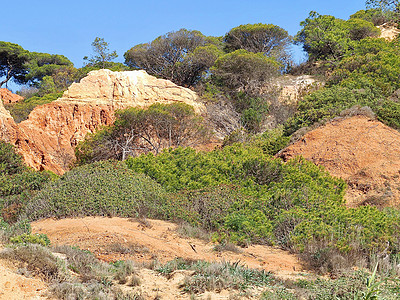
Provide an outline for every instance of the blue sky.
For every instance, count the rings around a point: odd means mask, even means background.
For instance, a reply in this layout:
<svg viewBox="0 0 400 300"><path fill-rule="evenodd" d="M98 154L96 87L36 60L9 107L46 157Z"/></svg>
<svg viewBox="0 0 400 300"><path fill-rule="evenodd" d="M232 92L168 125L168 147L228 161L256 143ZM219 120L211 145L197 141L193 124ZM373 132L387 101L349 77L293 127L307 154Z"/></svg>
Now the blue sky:
<svg viewBox="0 0 400 300"><path fill-rule="evenodd" d="M145 0L138 1L116 0L107 1L101 0L93 1L82 0L56 1L41 0L31 1L24 0L10 1L4 0L1 19L2 27L0 40L16 43L30 51L44 52L54 54L62 54L66 56L78 67L82 67L84 55L92 55L91 42L97 37L101 37L110 43L110 50L116 50L119 56L118 61L123 62L123 54L134 45L151 41L158 36L182 28L198 30L206 35L219 36L223 35L232 28L241 24L256 23L272 23L285 29L293 36L300 28L299 23L306 18L311 10L345 19L357 11L365 8L365 0L342 0L330 1L318 0L296 1L292 0L282 1L266 1L256 0L240 1L236 0L224 1L213 0L191 1L171 0L167 1ZM303 55L296 49L295 60L300 61Z"/></svg>

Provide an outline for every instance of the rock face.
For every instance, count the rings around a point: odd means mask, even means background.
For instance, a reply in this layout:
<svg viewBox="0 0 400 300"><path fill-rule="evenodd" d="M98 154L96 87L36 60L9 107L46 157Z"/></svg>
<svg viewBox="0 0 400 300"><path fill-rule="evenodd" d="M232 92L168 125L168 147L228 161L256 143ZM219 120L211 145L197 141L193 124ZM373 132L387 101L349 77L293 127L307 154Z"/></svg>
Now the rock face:
<svg viewBox="0 0 400 300"><path fill-rule="evenodd" d="M362 116L354 116L350 118L335 120L306 134L297 142L289 146L276 155L286 160L298 155L302 156L318 165L322 165L334 176L341 177L347 182L349 187L346 194L346 201L349 206L354 206L362 204L371 204L383 206L392 206L400 204L400 133L378 121Z"/></svg>
<svg viewBox="0 0 400 300"><path fill-rule="evenodd" d="M381 31L380 35L379 37L387 40L390 41L394 40L400 33L400 31L397 27L397 24L394 24L386 23L379 26L377 26Z"/></svg>
<svg viewBox="0 0 400 300"><path fill-rule="evenodd" d="M22 101L24 98L16 94L14 94L9 90L5 88L0 88L0 99L4 101L2 102L6 104L13 103L14 103Z"/></svg>
<svg viewBox="0 0 400 300"><path fill-rule="evenodd" d="M184 102L194 107L197 113L204 111L204 106L198 102L196 93L186 88L178 86L168 80L160 79L149 75L143 70L137 71L115 72L105 69L90 72L87 77L83 78L80 83L73 83L70 87L58 101L65 102L98 104L105 105L110 105L116 108L133 107L131 106L147 107L157 102L167 104L175 102Z"/></svg>
<svg viewBox="0 0 400 300"><path fill-rule="evenodd" d="M0 101L0 140L3 140L7 142L11 142L16 139L15 138L17 131L17 126L8 110L6 109L5 108L2 101Z"/></svg>
<svg viewBox="0 0 400 300"><path fill-rule="evenodd" d="M75 160L74 149L78 142L84 139L85 135L94 132L102 126L112 124L114 120L114 113L116 109L121 109L133 106L147 107L157 102L164 103L183 102L193 106L196 111L200 113L205 110L201 102L196 102L197 98L196 94L190 90L176 85L169 81L155 78L144 71L114 72L107 70L97 70L89 73L87 77L83 78L80 83L75 83L64 93L63 97L51 103L36 107L30 114L27 120L16 124L9 113L1 103L0 108L0 125L1 129L0 138L15 145L27 164L37 170L50 170L58 174L64 173Z"/></svg>
<svg viewBox="0 0 400 300"><path fill-rule="evenodd" d="M307 92L311 89L316 89L322 86L324 84L311 75L304 75L298 76L286 75L277 79L276 83L279 90L278 100L283 103L294 104L298 102L301 98L305 92Z"/></svg>

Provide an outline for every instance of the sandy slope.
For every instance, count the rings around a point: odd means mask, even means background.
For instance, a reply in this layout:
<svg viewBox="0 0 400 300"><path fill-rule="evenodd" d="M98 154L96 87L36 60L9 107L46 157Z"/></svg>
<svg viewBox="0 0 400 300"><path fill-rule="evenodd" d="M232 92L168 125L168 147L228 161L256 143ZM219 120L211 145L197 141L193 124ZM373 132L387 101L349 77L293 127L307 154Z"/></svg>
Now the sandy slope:
<svg viewBox="0 0 400 300"><path fill-rule="evenodd" d="M93 252L102 260L111 261L130 259L137 261L151 261L156 258L163 263L179 257L196 260L219 261L238 261L252 268L262 268L282 276L288 276L301 272L304 268L297 257L285 251L272 247L257 245L242 249L242 253L224 252L217 252L213 251L214 244L195 239L181 238L176 231L177 225L172 223L158 220L149 220L152 228L147 228L138 222L123 218L87 217L79 219L68 219L56 220L50 219L42 220L32 223L33 232L47 234L53 245L61 244L75 245ZM124 248L131 247L133 253L121 253L115 245L120 245Z"/></svg>
<svg viewBox="0 0 400 300"><path fill-rule="evenodd" d="M150 227L143 226L143 223L130 219L116 217L112 218L100 217L86 217L82 218L56 220L52 219L42 220L32 223L32 229L34 233L43 233L47 234L53 245L74 245L93 252L99 258L106 261L113 261L130 259L142 262L151 262L156 259L162 262L166 262L178 257L195 260L239 262L252 268L261 268L271 272L283 279L293 279L302 272L304 268L298 258L294 255L277 248L257 245L242 249L240 253L226 252L217 252L213 251L214 244L191 238L182 238L176 231L177 225L172 223L158 220L148 220ZM183 293L180 287L184 280L187 271L183 270L176 271L167 278L150 269L142 268L138 270L140 285L136 287L121 286L128 291L141 295L146 299L190 299L190 295ZM196 299L230 299L239 292L224 290L217 293L211 292L196 296ZM244 298L257 299L260 295L263 289L254 289Z"/></svg>
<svg viewBox="0 0 400 300"><path fill-rule="evenodd" d="M400 205L400 133L378 121L364 116L355 116L348 118L335 119L325 125L306 133L300 140L282 150L278 155L286 161L296 156L300 155L318 165L324 166L330 174L344 179L348 185L346 197L348 206L356 206L362 204L372 204L380 206L395 206Z"/></svg>

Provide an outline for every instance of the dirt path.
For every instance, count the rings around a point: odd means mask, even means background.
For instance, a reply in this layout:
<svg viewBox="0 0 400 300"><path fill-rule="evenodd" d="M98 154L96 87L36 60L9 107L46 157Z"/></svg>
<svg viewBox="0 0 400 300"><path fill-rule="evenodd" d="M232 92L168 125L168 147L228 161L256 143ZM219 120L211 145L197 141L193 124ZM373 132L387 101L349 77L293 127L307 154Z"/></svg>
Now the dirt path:
<svg viewBox="0 0 400 300"><path fill-rule="evenodd" d="M47 234L53 245L74 245L92 252L99 258L106 261L111 261L131 259L136 261L149 262L156 258L163 263L178 257L187 259L213 261L238 261L252 268L262 268L281 277L289 277L304 271L304 267L296 256L277 248L257 245L242 249L240 253L213 251L214 244L195 239L180 237L176 231L177 225L169 222L154 220L149 220L151 227L145 227L140 222L122 218L86 217L85 218L56 220L50 219L42 220L32 223L32 229L34 233L43 233Z"/></svg>
<svg viewBox="0 0 400 300"><path fill-rule="evenodd" d="M39 279L35 278L29 278L22 275L16 273L17 269L8 261L0 259L0 299L9 300L32 299L48 299L43 295L47 287L46 283Z"/></svg>

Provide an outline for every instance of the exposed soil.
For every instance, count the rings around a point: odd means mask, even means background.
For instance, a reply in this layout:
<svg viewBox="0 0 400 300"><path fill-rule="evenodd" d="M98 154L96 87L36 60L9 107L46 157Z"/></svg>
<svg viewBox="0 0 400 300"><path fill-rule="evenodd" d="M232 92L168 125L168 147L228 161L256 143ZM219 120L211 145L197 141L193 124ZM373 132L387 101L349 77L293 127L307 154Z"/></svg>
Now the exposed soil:
<svg viewBox="0 0 400 300"><path fill-rule="evenodd" d="M19 95L13 93L9 90L6 88L0 88L0 98L3 102L3 104L9 104L14 103L21 102L24 98Z"/></svg>
<svg viewBox="0 0 400 300"><path fill-rule="evenodd" d="M302 156L318 165L324 166L332 175L342 178L347 182L349 187L346 194L346 201L349 206L365 205L394 206L400 205L400 133L378 121L370 119L364 116L354 116L349 118L336 119L306 134L298 141L281 151L278 156L286 160L298 155Z"/></svg>
<svg viewBox="0 0 400 300"><path fill-rule="evenodd" d="M173 223L157 220L145 220L151 227L146 227L143 223L135 220L115 217L111 218L101 217L86 217L77 219L63 219L59 220L49 219L42 220L32 223L32 232L37 233L43 233L47 234L53 245L73 245L92 252L100 259L108 262L129 259L141 262L150 262L156 259L161 262L166 262L179 257L187 259L213 261L239 261L251 268L262 268L283 277L297 274L303 271L304 267L296 256L280 249L273 247L257 245L239 249L240 253L236 253L228 251L222 252L213 251L215 244L197 239L181 237L176 231L177 225Z"/></svg>
<svg viewBox="0 0 400 300"><path fill-rule="evenodd" d="M217 252L213 250L215 244L198 239L181 237L177 231L178 224L157 220L146 220L145 222L126 218L86 217L84 218L55 220L51 219L42 220L32 223L32 232L37 233L43 233L47 234L53 245L73 245L92 252L100 259L108 262L129 259L139 262L151 263L156 259L160 262L164 263L179 257L192 260L204 260L212 262L225 261L238 262L251 268L264 269L283 279L294 279L305 270L299 259L294 255L280 249L272 247L257 245L241 249L236 253L229 251ZM189 271L183 270L176 271L167 278L150 269L142 268L137 273L140 280L140 285L134 288L122 285L122 288L141 295L146 299L189 299L190 295L183 293L180 287ZM209 292L199 295L195 299L231 299L231 297L239 292L224 290L217 293ZM246 298L252 299L262 294L262 289L254 289Z"/></svg>

